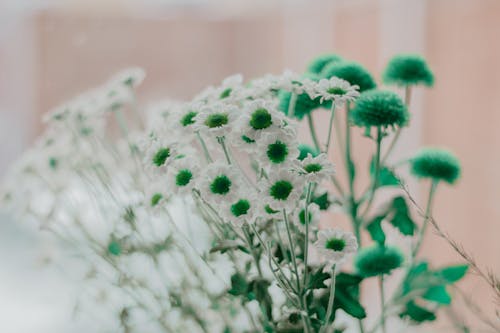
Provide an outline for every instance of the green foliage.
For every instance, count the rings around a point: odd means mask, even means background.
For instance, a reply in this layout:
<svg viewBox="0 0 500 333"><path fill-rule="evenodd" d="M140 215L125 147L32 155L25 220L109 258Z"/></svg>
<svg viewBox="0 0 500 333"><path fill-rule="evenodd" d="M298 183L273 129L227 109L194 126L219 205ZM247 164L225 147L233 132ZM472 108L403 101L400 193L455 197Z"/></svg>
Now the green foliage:
<svg viewBox="0 0 500 333"><path fill-rule="evenodd" d="M309 154L313 157L315 157L319 155L319 151L316 148L306 144L299 144L298 148L300 153L298 159L301 160L305 159Z"/></svg>
<svg viewBox="0 0 500 333"><path fill-rule="evenodd" d="M432 86L434 83L434 76L425 59L418 55L408 54L401 54L395 56L390 60L385 69L383 75L383 82L387 84L392 84L402 86L415 85L422 84L428 86Z"/></svg>
<svg viewBox="0 0 500 333"><path fill-rule="evenodd" d="M320 210L326 210L330 207L332 203L329 198L329 193L327 192L323 192L325 193L316 196L316 195L313 196L312 201L312 202L317 204L319 206Z"/></svg>
<svg viewBox="0 0 500 333"><path fill-rule="evenodd" d="M297 95L294 112L293 116L300 120L305 116L310 113L314 110L325 105L320 103L320 98L311 99L307 93L303 93L298 95ZM289 103L290 103L292 94L286 91L280 91L278 96L279 98L279 109L283 112L288 115Z"/></svg>
<svg viewBox="0 0 500 333"><path fill-rule="evenodd" d="M377 188L387 186L399 186L400 182L398 178L393 171L389 168L385 166L380 166L380 167L377 184ZM375 174L375 156L374 156L371 161L370 166L370 175L372 179L374 178Z"/></svg>
<svg viewBox="0 0 500 333"><path fill-rule="evenodd" d="M362 248L355 257L354 264L358 273L364 277L370 277L385 274L389 274L393 270L400 267L404 261L404 256L398 248L384 246L378 245Z"/></svg>
<svg viewBox="0 0 500 333"><path fill-rule="evenodd" d="M411 301L406 304L404 311L398 315L402 318L407 318L417 323L421 323L425 321L433 321L436 319L436 315L432 312L420 306L419 306L412 301Z"/></svg>
<svg viewBox="0 0 500 333"><path fill-rule="evenodd" d="M399 230L403 235L408 236L414 235L415 231L417 227L410 215L410 211L405 199L401 196L394 197L388 206L369 222L366 228L373 240L382 245L385 243L385 234L381 227L381 222L385 220Z"/></svg>
<svg viewBox="0 0 500 333"><path fill-rule="evenodd" d="M400 127L407 125L409 118L409 114L406 106L399 96L394 92L382 90L371 90L361 94L357 100L355 106L350 113L352 123L359 127L380 127L384 128L397 126Z"/></svg>
<svg viewBox="0 0 500 333"><path fill-rule="evenodd" d="M436 181L444 181L450 184L454 183L459 179L461 172L460 163L456 156L448 150L433 148L423 148L411 160L411 170L414 175L420 178L430 178Z"/></svg>
<svg viewBox="0 0 500 333"><path fill-rule="evenodd" d="M311 61L307 67L308 72L310 72L316 74L320 74L325 67L326 66L330 64L342 62L343 58L335 54L324 54L319 56L318 56Z"/></svg>
<svg viewBox="0 0 500 333"><path fill-rule="evenodd" d="M362 92L376 88L376 83L369 71L361 65L355 62L338 62L334 63L331 63L326 66L321 73L321 77L325 78L338 77L347 81L352 85L356 85L359 87L359 91Z"/></svg>

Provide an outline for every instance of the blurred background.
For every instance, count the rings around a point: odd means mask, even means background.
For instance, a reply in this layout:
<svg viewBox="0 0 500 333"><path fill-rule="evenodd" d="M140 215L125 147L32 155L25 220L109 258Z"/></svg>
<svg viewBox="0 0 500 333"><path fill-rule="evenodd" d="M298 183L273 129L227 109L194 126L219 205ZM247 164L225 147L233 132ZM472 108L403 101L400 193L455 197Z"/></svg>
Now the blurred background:
<svg viewBox="0 0 500 333"><path fill-rule="evenodd" d="M139 100L145 102L170 97L187 99L207 85L217 83L230 74L241 73L247 78L279 72L286 68L302 72L308 61L319 53L332 52L365 65L378 78L389 58L399 52L420 53L426 57L436 76L434 89L417 88L412 99L412 127L405 134L397 148L397 155L402 158L410 156L421 145L447 146L457 154L463 164L463 178L455 188L440 187L437 197L435 216L445 230L473 254L479 264L500 274L500 202L500 130L500 0L422 0L416 1L394 0L290 0L286 1L258 0L90 0L54 1L0 0L0 178L7 168L33 141L42 129L41 114L79 93L106 80L110 75L127 66L141 66L147 71L147 77L140 89ZM34 226L15 223L3 215L0 227L0 333L79 332L71 321L72 299L78 287L67 281L56 268L43 268L43 259L48 246ZM424 253L437 264L460 261L449 247L431 234L426 241ZM491 292L475 277L471 275L462 285L487 312L493 312ZM371 149L366 140L358 143L360 151ZM92 326L84 322L79 324L84 331Z"/></svg>

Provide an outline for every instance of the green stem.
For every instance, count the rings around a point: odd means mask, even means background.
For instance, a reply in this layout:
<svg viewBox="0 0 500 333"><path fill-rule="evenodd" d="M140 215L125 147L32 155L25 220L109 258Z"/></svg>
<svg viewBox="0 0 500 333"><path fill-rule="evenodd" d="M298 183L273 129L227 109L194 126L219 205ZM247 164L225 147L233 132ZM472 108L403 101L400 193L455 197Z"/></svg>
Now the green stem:
<svg viewBox="0 0 500 333"><path fill-rule="evenodd" d="M226 160L228 164L232 164L231 161L231 159L227 148L225 142L225 138L223 137L217 137L217 140L218 142L221 146L223 150Z"/></svg>
<svg viewBox="0 0 500 333"><path fill-rule="evenodd" d="M312 139L316 149L319 151L321 150L320 147L319 141L317 136L313 120L311 113L308 113L307 116L308 124L311 136Z"/></svg>
<svg viewBox="0 0 500 333"><path fill-rule="evenodd" d="M379 176L380 172L381 146L382 136L382 132L380 127L377 128L376 147L376 153L374 162L375 166L375 170L374 175L372 181L372 186L369 197L368 202L362 214L363 217L368 213L374 200L377 187L378 187Z"/></svg>
<svg viewBox="0 0 500 333"><path fill-rule="evenodd" d="M304 252L304 269L303 284L303 288L305 289L307 285L308 273L308 258L309 236L309 212L308 208L311 197L312 187L313 183L309 183L308 185L305 204L305 210L304 208L305 216L304 215L305 222L305 229Z"/></svg>
<svg viewBox="0 0 500 333"><path fill-rule="evenodd" d="M295 115L294 114L297 98L297 94L292 92L291 95L288 107L288 112L287 112L289 117L291 118Z"/></svg>
<svg viewBox="0 0 500 333"><path fill-rule="evenodd" d="M381 300L381 322L382 332L385 333L386 333L386 323L385 304L384 285L384 276L382 273L379 278L380 302Z"/></svg>
<svg viewBox="0 0 500 333"><path fill-rule="evenodd" d="M430 187L427 204L423 224L419 232L416 245L415 246L412 251L412 262L417 255L421 247L425 234L426 229L428 225L432 212L432 205L438 183L438 181L433 180Z"/></svg>
<svg viewBox="0 0 500 333"><path fill-rule="evenodd" d="M331 138L332 131L333 127L333 122L335 114L335 103L336 102L332 101L332 105L330 115L329 125L328 130L327 139L324 152L328 155Z"/></svg>
<svg viewBox="0 0 500 333"><path fill-rule="evenodd" d="M249 228L247 224L245 224L242 229L244 233L245 237L253 258L258 271L259 278L263 278L263 274L261 268L258 255L255 250L253 244L252 239L250 233L248 229Z"/></svg>
<svg viewBox="0 0 500 333"><path fill-rule="evenodd" d="M331 269L331 273L330 271L331 276L330 293L328 303L327 310L325 318L325 322L321 328L320 327L320 332L324 332L327 328L330 323L330 317L332 316L333 310L335 291L336 279L335 268L335 264L334 264Z"/></svg>
<svg viewBox="0 0 500 333"><path fill-rule="evenodd" d="M207 162L212 163L213 161L210 155L205 142L202 138L199 132L196 132L197 137L199 141L205 156Z"/></svg>

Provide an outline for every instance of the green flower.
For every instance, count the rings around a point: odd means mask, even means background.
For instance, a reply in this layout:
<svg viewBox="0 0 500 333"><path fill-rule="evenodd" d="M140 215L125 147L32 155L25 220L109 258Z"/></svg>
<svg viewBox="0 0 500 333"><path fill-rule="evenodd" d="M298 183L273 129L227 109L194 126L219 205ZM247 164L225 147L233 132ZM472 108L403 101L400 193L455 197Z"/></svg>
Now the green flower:
<svg viewBox="0 0 500 333"><path fill-rule="evenodd" d="M197 112L193 111L189 111L181 117L180 122L180 124L184 127L186 127L195 123L195 118L197 114Z"/></svg>
<svg viewBox="0 0 500 333"><path fill-rule="evenodd" d="M211 183L210 184L210 191L215 194L223 195L228 193L230 191L232 183L230 179L225 175L220 175L216 177L215 177Z"/></svg>
<svg viewBox="0 0 500 333"><path fill-rule="evenodd" d="M155 165L159 167L165 164L166 160L170 157L171 153L170 148L166 147L162 147L155 153L152 160Z"/></svg>
<svg viewBox="0 0 500 333"><path fill-rule="evenodd" d="M305 159L309 154L313 156L311 157L315 157L319 155L319 151L315 148L306 144L299 144L298 148L300 153L298 159L301 160Z"/></svg>
<svg viewBox="0 0 500 333"><path fill-rule="evenodd" d="M332 63L325 67L321 73L321 77L328 79L332 77L338 77L347 81L352 85L356 85L359 86L359 92L363 92L377 87L375 81L369 72L361 65L357 63L353 62L341 62L339 63Z"/></svg>
<svg viewBox="0 0 500 333"><path fill-rule="evenodd" d="M401 127L407 125L409 118L409 114L404 103L397 94L389 91L379 90L371 90L361 94L359 98L357 99L355 107L351 110L350 115L352 121L356 126L363 127L382 127L397 126Z"/></svg>
<svg viewBox="0 0 500 333"><path fill-rule="evenodd" d="M177 186L185 186L189 184L193 177L191 170L187 169L181 169L183 170L179 170L175 178L175 182Z"/></svg>
<svg viewBox="0 0 500 333"><path fill-rule="evenodd" d="M333 63L338 63L342 61L343 59L339 56L335 54L323 54L313 59L309 64L307 68L308 71L315 74L320 74L325 67L326 66Z"/></svg>
<svg viewBox="0 0 500 333"><path fill-rule="evenodd" d="M249 201L245 199L238 200L235 204L231 205L230 210L232 214L236 217L239 217L243 215L247 214L250 209L251 205Z"/></svg>
<svg viewBox="0 0 500 333"><path fill-rule="evenodd" d="M401 267L404 261L404 256L398 248L375 245L376 246L367 247L360 250L356 256L354 262L354 266L360 275L366 277L370 277L384 274L388 274L395 269Z"/></svg>
<svg viewBox="0 0 500 333"><path fill-rule="evenodd" d="M289 181L285 180L281 180L276 182L270 187L269 195L276 200L278 200L283 201L288 199L294 188L293 184Z"/></svg>
<svg viewBox="0 0 500 333"><path fill-rule="evenodd" d="M437 181L441 180L451 184L455 183L457 179L459 179L461 172L460 163L456 156L449 151L443 149L431 148L424 148L417 153L411 160L411 170L414 175L421 178L430 178Z"/></svg>
<svg viewBox="0 0 500 333"><path fill-rule="evenodd" d="M409 55L401 54L402 55L397 55L390 60L383 74L383 82L387 84L393 84L401 86L415 85L422 84L429 87L433 85L434 81L434 76L425 60L421 56L408 54Z"/></svg>
<svg viewBox="0 0 500 333"><path fill-rule="evenodd" d="M208 128L218 128L228 124L229 120L229 118L228 114L224 113L215 113L208 115L204 123Z"/></svg>
<svg viewBox="0 0 500 333"><path fill-rule="evenodd" d="M266 109L264 108L260 108L255 110L251 113L249 124L252 128L256 130L260 130L265 129L269 127L273 124L272 117L271 113Z"/></svg>

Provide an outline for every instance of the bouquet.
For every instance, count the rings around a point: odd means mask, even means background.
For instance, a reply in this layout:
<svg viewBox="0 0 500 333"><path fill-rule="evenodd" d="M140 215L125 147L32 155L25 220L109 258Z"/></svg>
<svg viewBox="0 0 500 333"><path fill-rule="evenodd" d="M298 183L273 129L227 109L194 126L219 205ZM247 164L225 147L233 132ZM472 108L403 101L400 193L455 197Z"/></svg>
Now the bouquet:
<svg viewBox="0 0 500 333"><path fill-rule="evenodd" d="M470 269L482 275L499 296L499 284L494 275L487 274L462 250L466 263L436 268L419 254L430 224L451 244L455 244L431 216L436 193L440 186L453 185L460 177L460 163L452 153L442 148L424 148L405 160L394 162L391 156L401 134L411 121L411 92L419 86L432 86L434 77L426 62L417 55L398 55L389 61L382 82L403 88L403 95L379 87L364 66L329 53L313 60L304 74L287 71L280 75L269 75L246 82L238 75L227 78L218 86L208 88L188 102L168 100L141 110L134 92L145 76L141 69L127 69L100 87L86 93L46 114L47 129L32 148L18 161L7 178L2 202L24 218L33 219L63 242L60 249L81 262L83 290L78 307L100 318L101 331L160 332L389 332L396 322L400 325L416 325L434 321L443 308L450 310L455 285ZM428 187L427 203L421 209L399 172L406 168ZM367 167L355 162L352 135L360 133L372 142L372 155ZM370 280L377 281L379 307L368 316L366 287ZM322 112L328 115L327 136L318 136L312 113ZM300 142L298 134L300 122L307 122L311 144ZM339 229L335 216L344 215L350 220L351 229ZM359 184L362 173L369 175L367 184ZM498 323L486 320L490 329L499 329ZM345 179L341 179L336 170L345 169ZM333 155L341 159L339 166L332 163Z"/></svg>

